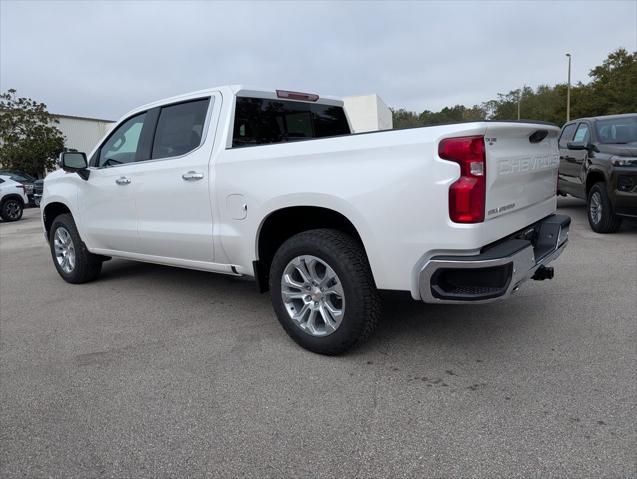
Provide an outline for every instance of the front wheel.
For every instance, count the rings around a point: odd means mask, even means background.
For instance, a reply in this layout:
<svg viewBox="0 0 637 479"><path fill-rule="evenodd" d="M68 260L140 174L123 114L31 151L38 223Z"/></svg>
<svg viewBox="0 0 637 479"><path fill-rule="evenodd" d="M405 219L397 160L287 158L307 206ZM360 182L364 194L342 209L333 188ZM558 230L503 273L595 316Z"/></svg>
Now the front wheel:
<svg viewBox="0 0 637 479"><path fill-rule="evenodd" d="M81 239L78 232L72 216L69 214L61 214L55 218L51 227L49 240L52 258L57 271L64 280L70 283L77 284L88 282L96 279L100 272L102 265L102 261L101 257L90 253Z"/></svg>
<svg viewBox="0 0 637 479"><path fill-rule="evenodd" d="M287 240L276 253L270 269L270 287L272 303L280 323L293 340L306 349L320 354L333 355L340 354L361 343L372 334L380 318L380 301L366 256L361 245L349 236L339 231L327 229L316 229L300 233Z"/></svg>
<svg viewBox="0 0 637 479"><path fill-rule="evenodd" d="M614 214L605 183L599 182L592 186L588 194L587 201L587 216L592 230L598 233L615 233L621 227L622 218Z"/></svg>
<svg viewBox="0 0 637 479"><path fill-rule="evenodd" d="M10 222L19 220L22 216L24 207L22 201L16 198L7 198L2 204L0 208L0 215L4 221Z"/></svg>

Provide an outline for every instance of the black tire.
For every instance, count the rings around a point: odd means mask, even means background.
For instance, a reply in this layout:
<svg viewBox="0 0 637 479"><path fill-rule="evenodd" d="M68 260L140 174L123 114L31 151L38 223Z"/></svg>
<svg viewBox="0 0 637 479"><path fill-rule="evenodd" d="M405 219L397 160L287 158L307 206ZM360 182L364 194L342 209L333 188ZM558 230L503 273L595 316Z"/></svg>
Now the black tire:
<svg viewBox="0 0 637 479"><path fill-rule="evenodd" d="M49 240L52 259L57 271L63 279L69 283L78 284L89 282L97 278L102 269L102 257L90 253L81 239L78 232L72 216L69 214L61 214L55 218L50 229ZM72 270L67 272L63 270L57 259L55 249L55 240L57 229L63 228L69 234L74 247L75 257L75 264Z"/></svg>
<svg viewBox="0 0 637 479"><path fill-rule="evenodd" d="M593 185L588 194L587 199L587 215L590 226L593 231L604 234L617 232L621 226L622 218L616 215L613 210L612 205L608 196L606 184L602 182L598 182ZM597 205L601 205L601 214L595 214Z"/></svg>
<svg viewBox="0 0 637 479"><path fill-rule="evenodd" d="M273 307L281 324L290 337L302 347L319 354L332 355L343 353L365 341L375 330L381 315L381 304L369 264L362 246L350 236L339 231L328 229L316 229L300 233L290 238L278 249L271 264L269 282ZM286 265L295 258L304 255L313 255L328 264L336 273L341 282L345 297L345 307L340 325L336 330L327 336L317 337L301 329L288 313L281 295L281 281Z"/></svg>
<svg viewBox="0 0 637 479"><path fill-rule="evenodd" d="M5 199L0 207L0 215L4 221L8 222L17 221L22 218L24 207L24 203L20 198L16 197L10 197Z"/></svg>

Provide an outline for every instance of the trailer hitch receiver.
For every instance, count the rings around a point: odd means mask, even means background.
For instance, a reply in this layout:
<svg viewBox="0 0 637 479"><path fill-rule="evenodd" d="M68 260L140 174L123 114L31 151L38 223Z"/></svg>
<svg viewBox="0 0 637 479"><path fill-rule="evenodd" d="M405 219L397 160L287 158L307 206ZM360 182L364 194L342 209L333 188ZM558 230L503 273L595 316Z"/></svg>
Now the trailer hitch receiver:
<svg viewBox="0 0 637 479"><path fill-rule="evenodd" d="M541 281L547 279L552 279L554 276L554 268L552 267L547 267L543 265L537 269L532 277L533 280Z"/></svg>

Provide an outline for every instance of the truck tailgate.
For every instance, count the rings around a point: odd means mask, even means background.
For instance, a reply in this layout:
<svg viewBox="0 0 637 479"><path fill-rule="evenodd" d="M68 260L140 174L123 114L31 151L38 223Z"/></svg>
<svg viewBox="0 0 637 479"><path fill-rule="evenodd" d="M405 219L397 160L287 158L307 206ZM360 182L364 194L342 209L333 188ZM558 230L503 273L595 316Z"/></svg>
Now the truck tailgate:
<svg viewBox="0 0 637 479"><path fill-rule="evenodd" d="M486 208L485 221L521 210L543 202L556 194L557 174L559 161L558 142L559 129L555 126L540 124L512 123L492 123L488 125L485 136L486 170Z"/></svg>

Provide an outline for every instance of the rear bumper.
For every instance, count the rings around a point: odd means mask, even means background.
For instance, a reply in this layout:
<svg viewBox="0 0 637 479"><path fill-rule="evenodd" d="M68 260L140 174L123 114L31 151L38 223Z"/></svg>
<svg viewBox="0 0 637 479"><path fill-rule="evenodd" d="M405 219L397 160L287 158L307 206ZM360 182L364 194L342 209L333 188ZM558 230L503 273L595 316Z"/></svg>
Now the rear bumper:
<svg viewBox="0 0 637 479"><path fill-rule="evenodd" d="M551 215L507 239L485 250L479 254L470 256L454 255L435 256L425 263L419 274L419 288L421 299L429 303L484 303L506 298L516 291L523 282L534 277L539 270L544 268L561 254L567 243L571 218L564 215Z"/></svg>

